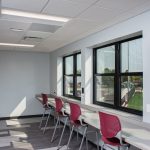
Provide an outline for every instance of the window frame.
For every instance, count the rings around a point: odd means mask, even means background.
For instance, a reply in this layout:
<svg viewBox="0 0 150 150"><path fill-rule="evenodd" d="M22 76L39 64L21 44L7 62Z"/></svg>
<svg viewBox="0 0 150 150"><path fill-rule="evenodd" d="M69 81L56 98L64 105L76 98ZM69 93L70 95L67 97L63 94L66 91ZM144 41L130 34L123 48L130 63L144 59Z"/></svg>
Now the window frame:
<svg viewBox="0 0 150 150"><path fill-rule="evenodd" d="M77 55L81 54L81 52L76 52L78 53L71 54L63 57L63 96L76 99L79 100L81 100L81 97L76 96L77 88L77 77L81 77L81 72L80 74L78 73L77 72ZM73 95L67 94L65 92L65 77L69 76L67 77L73 77ZM73 56L73 74L68 75L64 73L66 72L65 59L68 57L70 57Z"/></svg>
<svg viewBox="0 0 150 150"><path fill-rule="evenodd" d="M120 106L121 94L121 77L124 76L134 76L132 75L138 76L142 76L143 78L143 72L135 72L121 73L121 44L125 42L127 42L138 39L142 38L142 35L138 35L140 36L137 36L126 39L111 43L104 45L99 47L93 48L93 102L94 104L119 110L134 114L142 116L143 115L143 111L138 110L129 108L123 107ZM99 76L105 76L110 76L114 75L114 104L111 104L102 102L98 102L96 99L96 77ZM115 47L115 72L113 73L97 73L97 52L99 49L111 46L114 45Z"/></svg>

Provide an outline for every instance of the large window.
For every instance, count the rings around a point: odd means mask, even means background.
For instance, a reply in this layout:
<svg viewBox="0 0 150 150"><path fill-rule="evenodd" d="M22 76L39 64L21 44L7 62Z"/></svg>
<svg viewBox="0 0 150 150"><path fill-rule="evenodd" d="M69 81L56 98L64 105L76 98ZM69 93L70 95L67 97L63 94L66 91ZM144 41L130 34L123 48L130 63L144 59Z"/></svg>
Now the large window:
<svg viewBox="0 0 150 150"><path fill-rule="evenodd" d="M94 86L93 90L94 96L94 103L97 104L114 108L141 115L142 114L143 106L143 78L142 55L142 38L143 37L140 36L136 37L121 41L100 47L96 48L94 48Z"/></svg>
<svg viewBox="0 0 150 150"><path fill-rule="evenodd" d="M63 58L63 69L64 67L63 72L63 95L69 97L75 98L77 99L81 99L81 53L77 53L72 55L66 56Z"/></svg>

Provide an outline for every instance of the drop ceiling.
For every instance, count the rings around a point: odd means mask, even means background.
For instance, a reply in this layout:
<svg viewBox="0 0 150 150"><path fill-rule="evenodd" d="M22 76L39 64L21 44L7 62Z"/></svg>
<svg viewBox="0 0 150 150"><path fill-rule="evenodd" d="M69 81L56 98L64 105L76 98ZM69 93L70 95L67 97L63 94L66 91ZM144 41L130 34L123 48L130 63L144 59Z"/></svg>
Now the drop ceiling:
<svg viewBox="0 0 150 150"><path fill-rule="evenodd" d="M150 10L150 0L1 0L1 8L5 8L36 13L66 17L72 18L69 22L60 25L56 23L43 21L37 21L36 23L34 19L27 20L23 17L22 19L15 17L13 19L9 18L4 18L0 15L0 43L4 43L4 42L8 43L29 44L33 44L36 46L33 48L28 48L8 47L0 46L0 50L9 50L32 51L49 52L53 51L70 43L80 39L95 32L99 31L107 27L142 13L146 11ZM10 30L11 28L18 29L23 29L23 31L17 32ZM32 40L25 40L24 36L25 37L31 37ZM41 40L34 40L36 36Z"/></svg>

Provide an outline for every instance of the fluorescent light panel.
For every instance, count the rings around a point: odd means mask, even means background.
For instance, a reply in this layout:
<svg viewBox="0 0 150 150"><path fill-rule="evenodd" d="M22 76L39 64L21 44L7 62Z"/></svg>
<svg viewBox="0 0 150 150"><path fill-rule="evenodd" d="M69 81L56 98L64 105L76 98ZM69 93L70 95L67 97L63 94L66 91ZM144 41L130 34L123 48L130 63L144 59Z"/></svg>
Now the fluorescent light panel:
<svg viewBox="0 0 150 150"><path fill-rule="evenodd" d="M16 16L21 17L31 18L36 19L48 20L53 21L63 22L67 22L70 20L68 18L53 16L48 15L37 13L33 13L22 11L7 9L2 9L1 12L1 14L8 15Z"/></svg>
<svg viewBox="0 0 150 150"><path fill-rule="evenodd" d="M35 46L36 45L34 45L21 44L7 43L0 43L0 46L6 46L19 47L26 47L31 48Z"/></svg>

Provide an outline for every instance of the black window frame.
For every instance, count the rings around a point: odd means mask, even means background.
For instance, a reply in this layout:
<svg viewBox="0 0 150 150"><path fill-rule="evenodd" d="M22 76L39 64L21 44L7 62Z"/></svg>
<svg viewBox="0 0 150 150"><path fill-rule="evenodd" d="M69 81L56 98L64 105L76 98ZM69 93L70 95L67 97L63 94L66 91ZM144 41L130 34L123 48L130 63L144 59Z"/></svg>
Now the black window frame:
<svg viewBox="0 0 150 150"><path fill-rule="evenodd" d="M81 100L81 97L79 97L76 95L77 91L77 83L76 85L77 81L77 77L81 77L81 73L77 73L77 55L81 54L81 52L79 52L69 55L63 57L63 96L79 100ZM69 76L68 77L70 76L73 77L73 95L66 94L65 91L65 77ZM68 57L70 57L73 56L73 74L67 75L65 73L65 67L66 69L65 64L65 59Z"/></svg>
<svg viewBox="0 0 150 150"><path fill-rule="evenodd" d="M121 76L134 76L132 75L138 76L142 76L143 78L143 72L137 72L121 73L121 44L125 42L131 41L133 40L142 38L142 35L137 36L133 37L130 38L115 42L104 45L99 47L93 48L93 103L97 105L100 105L106 107L112 108L118 110L124 111L130 113L142 116L143 115L143 111L138 110L129 108L123 107L120 106L121 90ZM110 75L114 75L114 105L102 102L97 101L96 98L96 77L98 76L102 76L104 75L108 76ZM115 47L115 72L113 73L101 73L103 74L97 73L97 50L103 48L111 46L114 45Z"/></svg>

